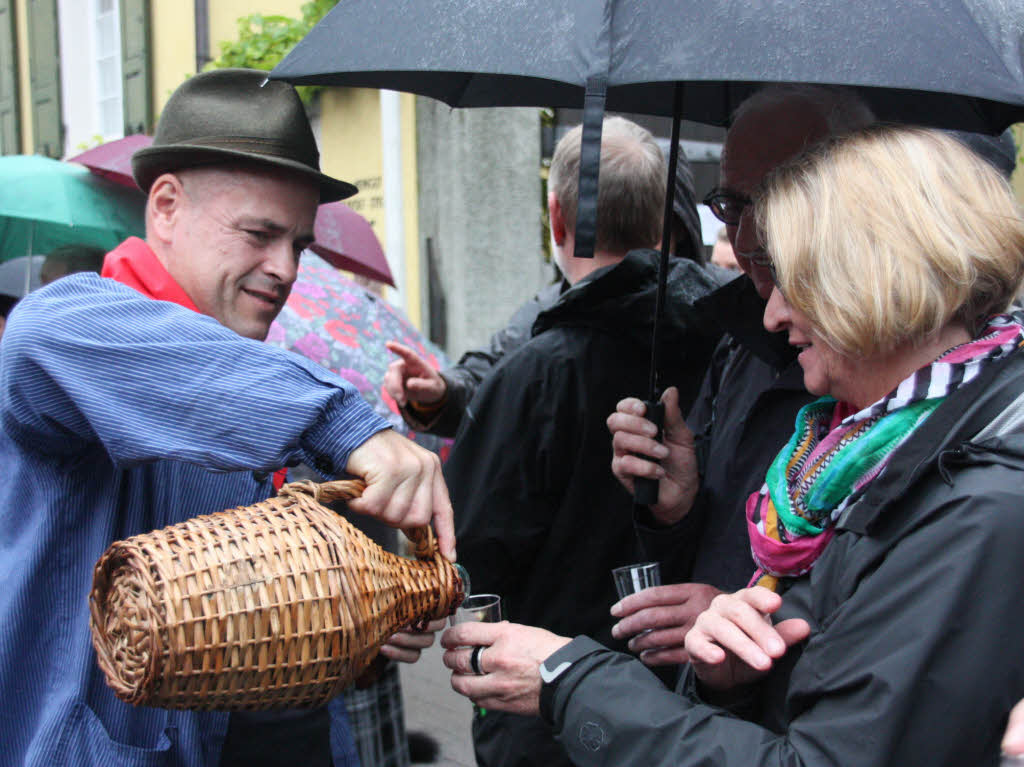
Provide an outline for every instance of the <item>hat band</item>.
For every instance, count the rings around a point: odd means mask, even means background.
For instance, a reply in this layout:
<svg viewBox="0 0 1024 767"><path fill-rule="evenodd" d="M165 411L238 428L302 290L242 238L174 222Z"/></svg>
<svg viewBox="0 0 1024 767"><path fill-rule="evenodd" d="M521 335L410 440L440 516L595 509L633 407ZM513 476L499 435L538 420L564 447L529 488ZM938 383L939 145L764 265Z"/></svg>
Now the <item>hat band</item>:
<svg viewBox="0 0 1024 767"><path fill-rule="evenodd" d="M296 145L271 139L255 137L229 136L192 137L182 143L189 146L202 147L262 155L295 161L306 165L319 173L319 152L314 148L311 155ZM163 148L170 149L174 147L174 143L163 144Z"/></svg>

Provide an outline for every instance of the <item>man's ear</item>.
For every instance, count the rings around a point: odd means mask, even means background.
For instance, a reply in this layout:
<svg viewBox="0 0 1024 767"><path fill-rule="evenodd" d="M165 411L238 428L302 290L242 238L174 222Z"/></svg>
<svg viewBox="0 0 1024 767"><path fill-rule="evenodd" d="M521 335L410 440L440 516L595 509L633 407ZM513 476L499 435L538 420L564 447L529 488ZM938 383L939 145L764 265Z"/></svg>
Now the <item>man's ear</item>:
<svg viewBox="0 0 1024 767"><path fill-rule="evenodd" d="M549 192L548 197L548 206L550 226L553 239L556 245L560 247L565 244L566 230L565 219L560 205L554 192Z"/></svg>
<svg viewBox="0 0 1024 767"><path fill-rule="evenodd" d="M147 221L148 227L152 227L152 234L164 242L171 242L175 223L181 215L183 207L188 202L185 191L179 177L172 173L164 173L157 178L151 186L147 203Z"/></svg>

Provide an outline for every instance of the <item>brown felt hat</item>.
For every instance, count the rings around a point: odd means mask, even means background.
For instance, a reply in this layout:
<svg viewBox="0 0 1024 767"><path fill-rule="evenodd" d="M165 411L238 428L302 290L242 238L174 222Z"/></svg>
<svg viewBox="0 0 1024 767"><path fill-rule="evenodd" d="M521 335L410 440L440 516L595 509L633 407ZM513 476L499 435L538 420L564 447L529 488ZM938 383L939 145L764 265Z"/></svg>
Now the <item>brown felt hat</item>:
<svg viewBox="0 0 1024 767"><path fill-rule="evenodd" d="M217 69L198 74L188 79L171 95L161 115L152 145L136 152L132 157L133 174L137 184L146 192L158 176L166 172L233 161L254 162L292 171L308 177L320 186L320 203L344 199L358 192L355 186L320 173L318 148L301 100L292 85L279 81L267 81L267 72L248 69Z"/></svg>

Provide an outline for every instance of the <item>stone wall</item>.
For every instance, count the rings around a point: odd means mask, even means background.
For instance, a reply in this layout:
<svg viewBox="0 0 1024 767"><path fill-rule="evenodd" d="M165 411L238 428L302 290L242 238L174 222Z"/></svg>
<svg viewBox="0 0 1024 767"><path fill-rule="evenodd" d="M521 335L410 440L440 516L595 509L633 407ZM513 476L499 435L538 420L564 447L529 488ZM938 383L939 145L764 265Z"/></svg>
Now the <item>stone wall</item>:
<svg viewBox="0 0 1024 767"><path fill-rule="evenodd" d="M426 330L454 360L468 349L483 345L523 302L554 277L553 268L543 260L541 242L540 112L534 108L454 109L428 98L418 98L416 111L421 285Z"/></svg>

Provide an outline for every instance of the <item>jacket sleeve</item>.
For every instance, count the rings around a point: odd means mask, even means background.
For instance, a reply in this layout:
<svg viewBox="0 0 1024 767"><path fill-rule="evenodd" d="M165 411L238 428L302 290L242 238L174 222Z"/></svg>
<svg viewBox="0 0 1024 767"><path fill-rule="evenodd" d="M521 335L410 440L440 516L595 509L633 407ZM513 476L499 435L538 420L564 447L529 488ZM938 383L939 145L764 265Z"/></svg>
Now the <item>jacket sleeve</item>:
<svg viewBox="0 0 1024 767"><path fill-rule="evenodd" d="M1019 570L1024 537L1019 470L991 466L977 482L957 482L957 488L933 487L929 497L906 500L930 504L927 523L911 526L892 547L851 533L837 535L829 549L846 537L843 559L826 563L828 549L811 574L812 637L792 659L791 675L770 675L759 687L764 708L770 683L782 685L771 711L762 710L762 722L774 717L777 727L760 726L705 703L659 691L637 661L604 650L588 653L557 679L546 714L574 762L580 766L631 764L659 766L843 765L847 767L919 764L948 766L995 763L1008 710L1024 693L1024 620L1020 617Z"/></svg>
<svg viewBox="0 0 1024 767"><path fill-rule="evenodd" d="M238 335L212 319L168 302L152 300L131 289L95 275L73 275L25 298L13 313L0 349L0 394L4 402L4 427L23 447L71 460L82 450L99 443L117 465L125 466L159 459L180 460L218 470L271 469L304 461L329 476L342 471L352 450L386 425L346 381L296 355Z"/></svg>
<svg viewBox="0 0 1024 767"><path fill-rule="evenodd" d="M465 410L480 384L504 356L516 350L530 339L533 324L540 312L554 304L561 292L561 284L554 284L546 287L519 308L513 315L506 326L492 335L486 347L467 351L455 365L440 372L447 385L446 399L443 406L425 422L410 407L403 408L403 417L412 427L443 437L455 437Z"/></svg>
<svg viewBox="0 0 1024 767"><path fill-rule="evenodd" d="M516 355L514 363L498 369L482 385L471 404L444 471L454 509L460 561L469 571L475 592L497 592L508 597L518 591L521 563L529 561L543 542L554 512L565 493L567 471L578 448L578 430L572 426L577 409L568 401L567 366L552 363L544 349L529 348Z"/></svg>

